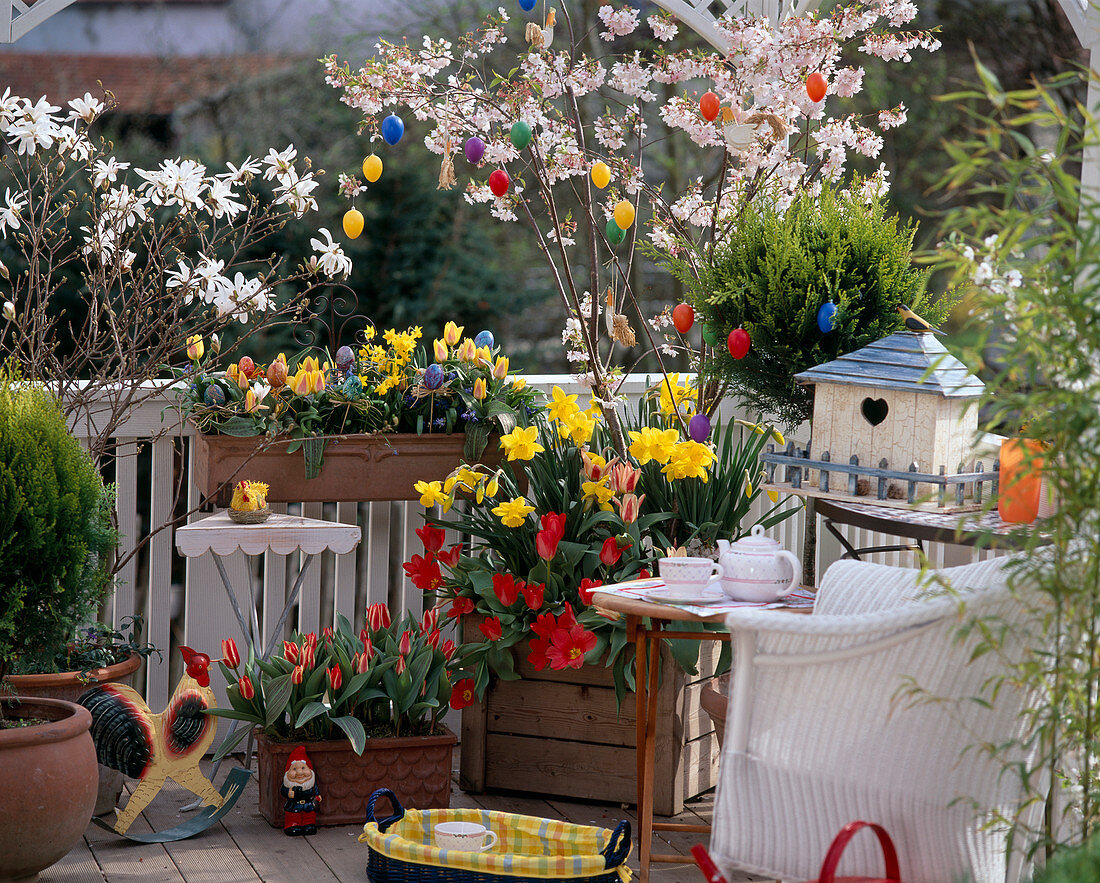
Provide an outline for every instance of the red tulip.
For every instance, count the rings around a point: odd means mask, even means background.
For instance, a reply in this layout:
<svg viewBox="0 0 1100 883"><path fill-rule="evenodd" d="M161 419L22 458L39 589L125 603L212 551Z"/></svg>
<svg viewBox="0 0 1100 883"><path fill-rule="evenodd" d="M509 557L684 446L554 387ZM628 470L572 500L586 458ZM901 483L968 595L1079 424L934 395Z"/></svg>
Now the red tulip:
<svg viewBox="0 0 1100 883"><path fill-rule="evenodd" d="M222 648L223 660L228 667L235 670L240 664L240 655L237 647L233 639L222 639Z"/></svg>
<svg viewBox="0 0 1100 883"><path fill-rule="evenodd" d="M457 619L463 615L471 613L475 610L475 605L472 599L460 596L454 599L448 612L449 618Z"/></svg>
<svg viewBox="0 0 1100 883"><path fill-rule="evenodd" d="M299 648L294 642L283 641L284 649L284 657L292 663L297 663L299 659Z"/></svg>
<svg viewBox="0 0 1100 883"><path fill-rule="evenodd" d="M330 627L325 627L322 631L322 637L325 643L331 645L334 638L334 630Z"/></svg>
<svg viewBox="0 0 1100 883"><path fill-rule="evenodd" d="M546 561L552 560L556 554L560 538L551 530L539 530L536 536L536 548L538 556Z"/></svg>
<svg viewBox="0 0 1100 883"><path fill-rule="evenodd" d="M499 641L502 636L502 625L499 617L490 617L478 626L480 630L489 641Z"/></svg>
<svg viewBox="0 0 1100 883"><path fill-rule="evenodd" d="M427 634L427 644L433 648L438 648L441 638L441 633L438 628L434 628Z"/></svg>
<svg viewBox="0 0 1100 883"><path fill-rule="evenodd" d="M406 655L410 652L411 646L411 632L407 630L402 633L399 643L399 651L402 655Z"/></svg>
<svg viewBox="0 0 1100 883"><path fill-rule="evenodd" d="M425 525L424 527L416 529L416 534L421 540L427 552L433 554L438 553L442 547L445 538L445 534L444 530L436 528L430 525Z"/></svg>
<svg viewBox="0 0 1100 883"><path fill-rule="evenodd" d="M370 632L365 626L359 633L360 640L365 646L370 640Z"/></svg>
<svg viewBox="0 0 1100 883"><path fill-rule="evenodd" d="M373 647L365 648L363 652L357 655L357 663L354 667L355 673L360 674L366 673L369 670L371 657L373 653Z"/></svg>
<svg viewBox="0 0 1100 883"><path fill-rule="evenodd" d="M500 573L492 576L492 584L493 590L501 604L506 607L510 606L517 600L518 594L518 587L516 581L511 575Z"/></svg>
<svg viewBox="0 0 1100 883"><path fill-rule="evenodd" d="M240 695L247 700L251 700L255 695L255 689L248 675L246 674L239 679L238 684Z"/></svg>
<svg viewBox="0 0 1100 883"><path fill-rule="evenodd" d="M440 648L445 658L449 661L456 651L457 647L454 641L450 639L446 639Z"/></svg>
<svg viewBox="0 0 1100 883"><path fill-rule="evenodd" d="M333 666L327 670L328 679L332 692L338 691L342 684L342 672L339 666Z"/></svg>
<svg viewBox="0 0 1100 883"><path fill-rule="evenodd" d="M534 611L538 611L543 606L545 585L541 584L525 584L521 586L521 590L528 607Z"/></svg>
<svg viewBox="0 0 1100 883"><path fill-rule="evenodd" d="M564 513L558 513L550 512L541 516L541 525L544 531L548 531L558 540L563 539L566 516Z"/></svg>
<svg viewBox="0 0 1100 883"><path fill-rule="evenodd" d="M616 537L612 536L607 538L604 542L599 555L600 562L607 566L612 566L618 562L623 552L630 544L620 547Z"/></svg>
<svg viewBox="0 0 1100 883"><path fill-rule="evenodd" d="M294 667L291 673L291 683L297 685L302 684L304 679L304 670L303 666L299 665Z"/></svg>
<svg viewBox="0 0 1100 883"><path fill-rule="evenodd" d="M592 596L594 589L603 585L602 581L585 578L581 582L579 588L579 595L582 601L586 605L591 605L592 601Z"/></svg>
<svg viewBox="0 0 1100 883"><path fill-rule="evenodd" d="M461 544L454 544L446 552L442 551L436 553L437 560L440 564L453 569L458 563L461 553Z"/></svg>
<svg viewBox="0 0 1100 883"><path fill-rule="evenodd" d="M463 678L456 683L453 688L450 700L450 706L458 711L476 702L476 693L474 687L474 682L472 678Z"/></svg>

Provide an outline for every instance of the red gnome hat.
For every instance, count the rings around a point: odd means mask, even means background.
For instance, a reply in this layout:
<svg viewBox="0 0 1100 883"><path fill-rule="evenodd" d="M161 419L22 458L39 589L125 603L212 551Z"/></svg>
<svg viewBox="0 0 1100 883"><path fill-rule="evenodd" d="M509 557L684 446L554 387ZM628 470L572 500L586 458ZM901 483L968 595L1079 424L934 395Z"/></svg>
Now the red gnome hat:
<svg viewBox="0 0 1100 883"><path fill-rule="evenodd" d="M284 773L289 770L291 764L297 761L304 761L309 769L313 771L313 766L309 759L308 755L304 746L297 746L291 753L288 758L284 769Z"/></svg>

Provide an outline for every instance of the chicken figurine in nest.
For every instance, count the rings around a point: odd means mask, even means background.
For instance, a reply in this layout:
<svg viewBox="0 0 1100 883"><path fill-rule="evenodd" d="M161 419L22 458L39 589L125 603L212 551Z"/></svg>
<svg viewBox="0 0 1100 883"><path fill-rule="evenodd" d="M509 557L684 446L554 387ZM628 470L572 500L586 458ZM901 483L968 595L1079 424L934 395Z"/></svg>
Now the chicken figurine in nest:
<svg viewBox="0 0 1100 883"><path fill-rule="evenodd" d="M199 763L216 735L217 719L205 712L216 707L215 697L209 685L210 656L180 646L187 667L165 710L155 715L140 695L127 685L109 684L86 691L78 700L92 715L91 733L99 763L141 781L116 819L114 830L123 834L160 790L169 777L198 796L206 804L220 808L226 799L199 770Z"/></svg>
<svg viewBox="0 0 1100 883"><path fill-rule="evenodd" d="M266 498L269 488L267 484L261 482L242 480L235 485L232 498L228 512L230 519L238 523L260 523L266 520L271 513Z"/></svg>

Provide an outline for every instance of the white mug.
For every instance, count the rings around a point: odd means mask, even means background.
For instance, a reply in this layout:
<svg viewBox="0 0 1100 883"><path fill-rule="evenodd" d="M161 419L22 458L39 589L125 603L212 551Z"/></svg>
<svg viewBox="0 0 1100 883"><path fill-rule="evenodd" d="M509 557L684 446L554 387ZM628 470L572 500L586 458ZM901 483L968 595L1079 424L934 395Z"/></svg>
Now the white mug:
<svg viewBox="0 0 1100 883"><path fill-rule="evenodd" d="M437 848L447 850L472 851L486 851L497 843L497 835L479 823L454 821L439 823L434 828L434 841Z"/></svg>
<svg viewBox="0 0 1100 883"><path fill-rule="evenodd" d="M672 598L700 598L704 590L714 577L721 576L722 571L719 565L710 559L699 557L674 557L659 559L658 564L660 575L665 584L668 596Z"/></svg>

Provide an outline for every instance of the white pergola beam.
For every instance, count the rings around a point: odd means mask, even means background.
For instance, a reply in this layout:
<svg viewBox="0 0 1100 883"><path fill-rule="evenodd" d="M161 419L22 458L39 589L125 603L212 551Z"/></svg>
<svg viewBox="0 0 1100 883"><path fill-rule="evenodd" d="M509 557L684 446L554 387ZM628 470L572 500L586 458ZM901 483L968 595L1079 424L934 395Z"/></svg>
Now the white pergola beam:
<svg viewBox="0 0 1100 883"><path fill-rule="evenodd" d="M12 43L53 15L71 4L75 0L37 0L31 6L19 0L0 0L0 6L7 9L6 21L0 17L0 42Z"/></svg>

